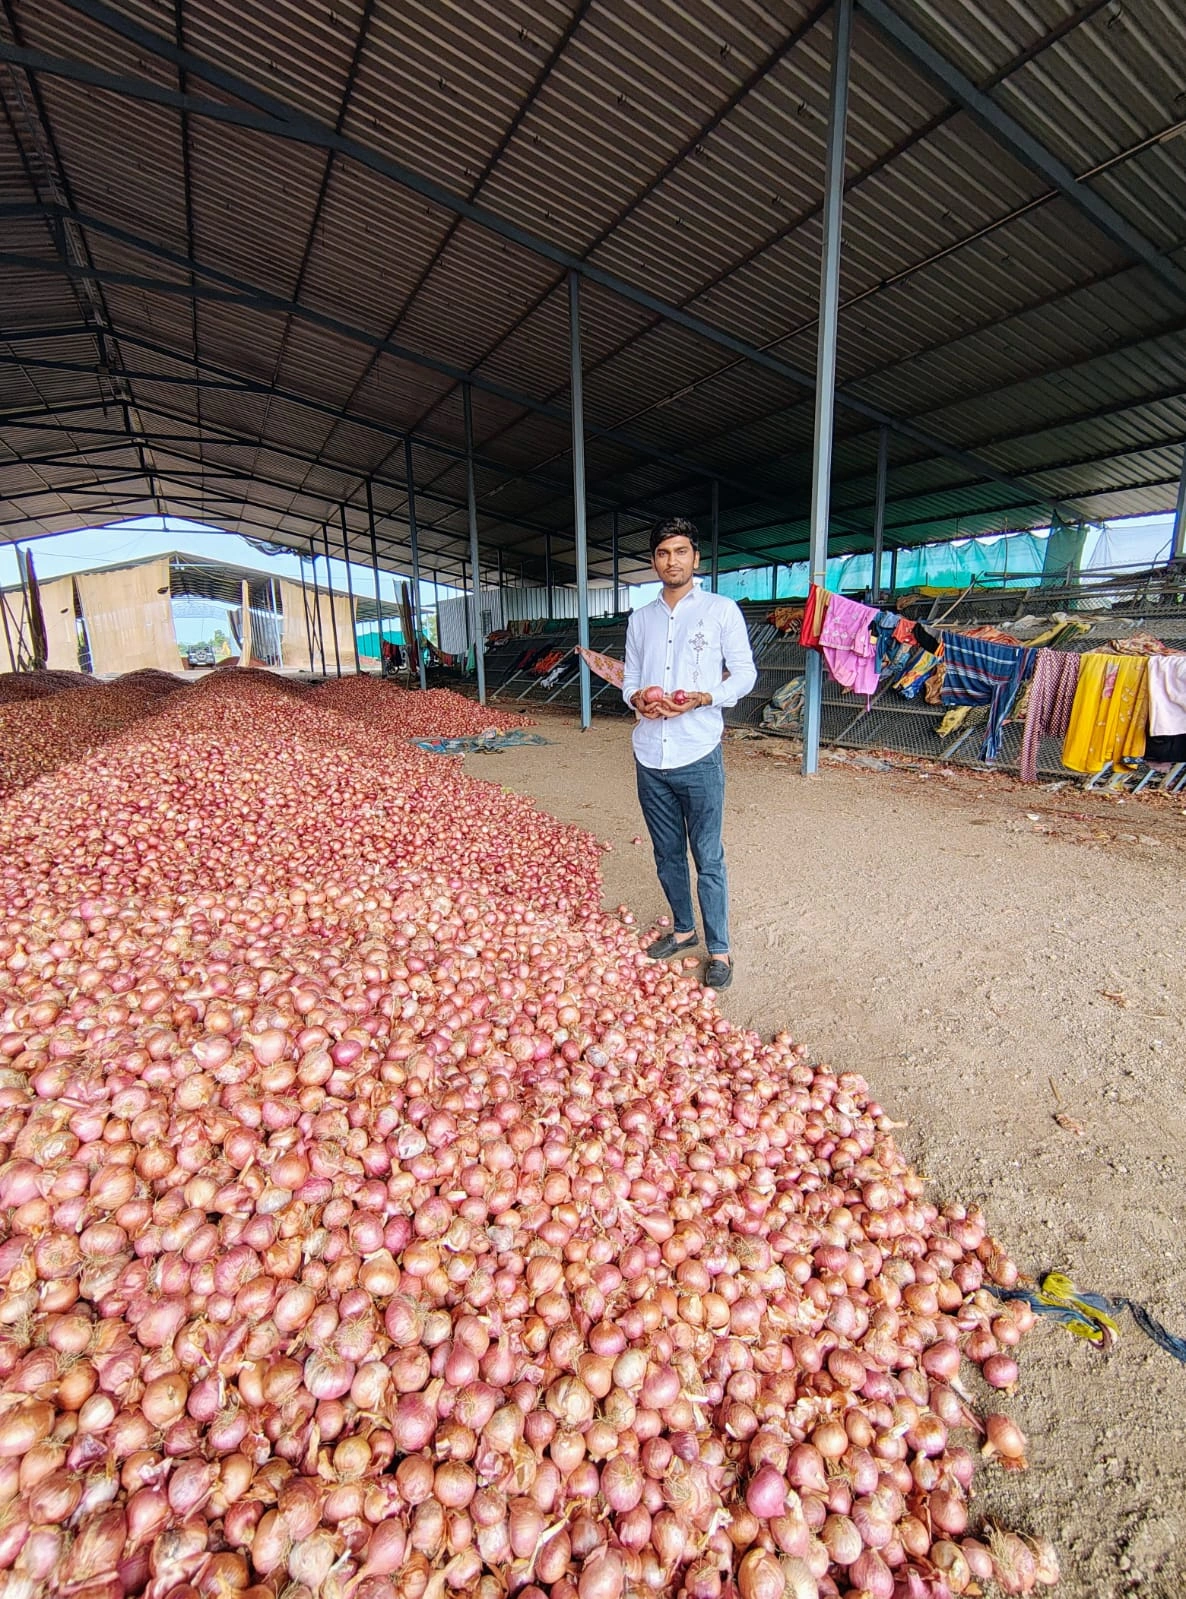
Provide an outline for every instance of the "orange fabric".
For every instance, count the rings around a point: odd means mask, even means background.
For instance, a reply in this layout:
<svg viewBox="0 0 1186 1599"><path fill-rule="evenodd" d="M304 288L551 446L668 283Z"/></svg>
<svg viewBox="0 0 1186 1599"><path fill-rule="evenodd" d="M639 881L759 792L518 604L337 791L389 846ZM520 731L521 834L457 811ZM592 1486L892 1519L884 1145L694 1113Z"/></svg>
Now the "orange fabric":
<svg viewBox="0 0 1186 1599"><path fill-rule="evenodd" d="M831 592L812 584L810 588L804 611L803 621L800 631L800 644L806 647L818 649L820 645L820 637L831 598Z"/></svg>

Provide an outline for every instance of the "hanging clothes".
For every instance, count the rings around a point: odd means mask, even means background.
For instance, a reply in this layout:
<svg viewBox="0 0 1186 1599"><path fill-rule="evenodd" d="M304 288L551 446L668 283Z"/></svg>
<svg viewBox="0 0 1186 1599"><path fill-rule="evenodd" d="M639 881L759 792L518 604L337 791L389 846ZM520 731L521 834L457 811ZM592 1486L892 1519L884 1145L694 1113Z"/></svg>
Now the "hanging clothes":
<svg viewBox="0 0 1186 1599"><path fill-rule="evenodd" d="M1170 766L1186 763L1186 734L1178 735L1156 735L1150 734L1147 738L1144 758L1151 765Z"/></svg>
<svg viewBox="0 0 1186 1599"><path fill-rule="evenodd" d="M1149 735L1146 742L1145 757L1150 763L1174 765L1186 761L1186 655L1150 656L1148 667L1148 688L1150 704Z"/></svg>
<svg viewBox="0 0 1186 1599"><path fill-rule="evenodd" d="M998 759L1004 726L1013 708L1022 680L1032 668L1035 651L996 643L957 632L944 632L945 670L942 699L944 705L988 704L990 710L981 757L990 761Z"/></svg>
<svg viewBox="0 0 1186 1599"><path fill-rule="evenodd" d="M870 630L878 615L872 608L838 594L832 594L820 634L820 646L832 676L841 686L870 697L878 687L876 648Z"/></svg>
<svg viewBox="0 0 1186 1599"><path fill-rule="evenodd" d="M1038 653L1031 683L1020 757L1019 775L1023 781L1037 781L1037 758L1040 741L1047 737L1064 738L1068 729L1080 671L1081 657L1074 653L1041 648Z"/></svg>
<svg viewBox="0 0 1186 1599"><path fill-rule="evenodd" d="M805 614L805 608L801 606L797 607L784 607L777 608L768 614L766 619L779 633L788 633L801 630Z"/></svg>
<svg viewBox="0 0 1186 1599"><path fill-rule="evenodd" d="M895 614L882 610L877 613L873 628L876 667L879 677L884 673L893 649L898 619Z"/></svg>
<svg viewBox="0 0 1186 1599"><path fill-rule="evenodd" d="M624 680L624 662L582 646L577 645L576 652L596 675L618 688L622 687Z"/></svg>
<svg viewBox="0 0 1186 1599"><path fill-rule="evenodd" d="M926 681L924 692L924 699L927 704L938 707L944 704L943 692L946 670L946 664L944 659L940 657L935 668Z"/></svg>
<svg viewBox="0 0 1186 1599"><path fill-rule="evenodd" d="M800 644L805 647L818 649L820 645L820 636L830 602L832 598L831 592L812 583L805 606L800 632Z"/></svg>
<svg viewBox="0 0 1186 1599"><path fill-rule="evenodd" d="M916 643L915 632L915 623L911 618L899 616L896 621L893 634L896 642L912 645Z"/></svg>
<svg viewBox="0 0 1186 1599"><path fill-rule="evenodd" d="M940 644L940 654L934 654L929 651L919 649L914 651L897 677L893 682L893 686L908 700L914 700L924 695L928 681L939 665L944 647Z"/></svg>
<svg viewBox="0 0 1186 1599"><path fill-rule="evenodd" d="M1080 675L1062 753L1064 767L1087 774L1095 774L1111 762L1142 756L1145 752L1148 717L1148 657L1122 656L1092 652L1081 657Z"/></svg>
<svg viewBox="0 0 1186 1599"><path fill-rule="evenodd" d="M1158 737L1186 735L1186 655L1150 656L1148 664L1148 690L1150 706L1149 732Z"/></svg>

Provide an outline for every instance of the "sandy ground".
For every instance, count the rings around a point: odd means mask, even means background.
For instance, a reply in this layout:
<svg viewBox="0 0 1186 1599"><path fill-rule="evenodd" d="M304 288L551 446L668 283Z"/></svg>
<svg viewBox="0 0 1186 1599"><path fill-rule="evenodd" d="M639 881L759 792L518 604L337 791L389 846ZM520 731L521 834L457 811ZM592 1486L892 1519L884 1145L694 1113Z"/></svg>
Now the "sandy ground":
<svg viewBox="0 0 1186 1599"><path fill-rule="evenodd" d="M726 831L737 977L722 1002L727 1014L766 1035L786 1026L819 1059L864 1073L891 1116L908 1124L897 1136L941 1199L982 1200L992 1227L1026 1273L1065 1269L1081 1287L1140 1300L1169 1328L1186 1336L1185 1157L1181 1108L1186 977L1186 798L1123 802L976 773L878 771L856 761L827 761L819 777L803 779L784 742L730 734ZM1063 1560L1063 1599L1186 1595L1186 1370L1123 1317L1121 1342L1107 1355L1044 1323L1023 1343L1021 1391L1006 1403L1031 1439L1031 1470L1010 1477L994 1468L979 1474L978 1513L1056 1540ZM582 735L568 719L540 723L549 745L469 758L467 770L532 795L551 813L586 826L614 847L603 859L607 906L628 903L644 928L665 911L637 805L626 723L606 720Z"/></svg>

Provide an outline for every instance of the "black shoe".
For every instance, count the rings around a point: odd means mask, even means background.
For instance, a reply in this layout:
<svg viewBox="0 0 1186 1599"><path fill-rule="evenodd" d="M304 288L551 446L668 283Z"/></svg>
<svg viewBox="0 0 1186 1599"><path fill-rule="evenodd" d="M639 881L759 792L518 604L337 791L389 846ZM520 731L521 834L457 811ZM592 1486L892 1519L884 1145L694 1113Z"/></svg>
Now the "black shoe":
<svg viewBox="0 0 1186 1599"><path fill-rule="evenodd" d="M688 953L697 947L699 940L694 932L685 939L680 938L673 932L665 935L647 947L646 954L651 958L657 960L665 960L679 953Z"/></svg>
<svg viewBox="0 0 1186 1599"><path fill-rule="evenodd" d="M712 957L709 961L706 970L704 980L705 985L715 990L723 990L729 987L733 979L733 967L731 962Z"/></svg>

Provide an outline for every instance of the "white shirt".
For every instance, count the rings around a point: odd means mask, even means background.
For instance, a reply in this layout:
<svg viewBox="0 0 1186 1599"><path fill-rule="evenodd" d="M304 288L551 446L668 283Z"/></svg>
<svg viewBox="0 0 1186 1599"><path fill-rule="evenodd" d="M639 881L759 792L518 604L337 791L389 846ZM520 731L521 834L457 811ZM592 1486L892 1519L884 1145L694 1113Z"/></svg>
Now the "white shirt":
<svg viewBox="0 0 1186 1599"><path fill-rule="evenodd" d="M640 764L655 769L676 769L705 757L719 745L723 730L722 709L737 704L754 686L756 675L745 621L736 602L705 589L694 588L670 611L662 596L632 613L627 630L623 691L627 704L639 689L657 684L668 693L678 690L711 693L712 703L670 718L639 719L633 733L633 749Z"/></svg>

